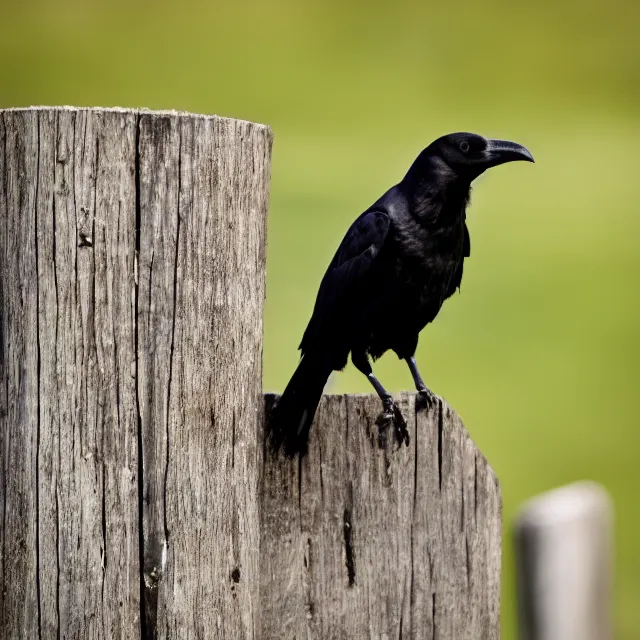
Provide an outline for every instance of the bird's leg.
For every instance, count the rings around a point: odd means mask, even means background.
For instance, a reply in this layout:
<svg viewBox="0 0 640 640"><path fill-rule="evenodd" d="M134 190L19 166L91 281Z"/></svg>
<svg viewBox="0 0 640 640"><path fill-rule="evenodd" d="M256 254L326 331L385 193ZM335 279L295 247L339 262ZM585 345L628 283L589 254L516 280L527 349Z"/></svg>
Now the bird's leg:
<svg viewBox="0 0 640 640"><path fill-rule="evenodd" d="M429 408L436 402L436 397L434 393L426 387L418 369L415 357L412 356L405 358L414 381L415 386L423 405Z"/></svg>
<svg viewBox="0 0 640 640"><path fill-rule="evenodd" d="M379 396L383 404L383 412L378 418L376 422L379 426L386 426L387 423L392 422L395 428L395 433L396 439L400 445L403 443L408 446L410 440L406 422L402 413L390 394L382 385L372 372L366 375Z"/></svg>
<svg viewBox="0 0 640 640"><path fill-rule="evenodd" d="M383 404L383 412L376 422L380 427L391 421L394 425L396 438L401 445L403 443L409 446L409 435L406 422L400 410L394 401L391 394L387 391L373 373L372 369L367 356L364 352L352 353L352 360L354 364L367 378L380 398Z"/></svg>

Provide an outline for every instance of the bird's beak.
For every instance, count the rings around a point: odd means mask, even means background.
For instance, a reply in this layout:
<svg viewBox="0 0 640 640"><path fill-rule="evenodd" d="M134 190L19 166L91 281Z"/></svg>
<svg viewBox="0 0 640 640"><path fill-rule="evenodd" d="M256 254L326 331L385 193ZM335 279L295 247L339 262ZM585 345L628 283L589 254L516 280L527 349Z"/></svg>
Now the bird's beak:
<svg viewBox="0 0 640 640"><path fill-rule="evenodd" d="M496 166L505 163L515 161L523 161L534 162L533 156L524 146L510 141L502 140L495 140L489 139L487 147L485 151L485 157L489 166Z"/></svg>

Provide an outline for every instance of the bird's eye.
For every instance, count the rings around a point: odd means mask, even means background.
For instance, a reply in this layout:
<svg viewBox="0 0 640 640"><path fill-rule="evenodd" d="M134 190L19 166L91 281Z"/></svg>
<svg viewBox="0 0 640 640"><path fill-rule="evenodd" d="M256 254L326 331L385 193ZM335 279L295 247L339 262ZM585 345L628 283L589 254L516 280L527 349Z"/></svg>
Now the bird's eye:
<svg viewBox="0 0 640 640"><path fill-rule="evenodd" d="M468 141L464 140L465 141L460 142L459 148L463 153L467 153L469 150L469 145Z"/></svg>

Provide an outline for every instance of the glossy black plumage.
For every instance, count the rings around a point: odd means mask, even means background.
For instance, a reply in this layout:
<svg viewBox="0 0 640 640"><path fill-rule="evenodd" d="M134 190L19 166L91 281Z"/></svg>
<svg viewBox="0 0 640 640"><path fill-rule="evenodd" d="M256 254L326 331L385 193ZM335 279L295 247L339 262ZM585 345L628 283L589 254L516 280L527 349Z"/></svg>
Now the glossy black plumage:
<svg viewBox="0 0 640 640"><path fill-rule="evenodd" d="M460 287L465 260L470 254L470 239L465 220L472 180L489 167L513 160L533 160L528 151L515 143L488 140L472 134L460 133L439 138L419 155L402 181L390 189L354 221L337 250L321 282L312 316L301 341L301 362L272 414L270 422L271 440L275 448L283 448L289 456L306 452L309 431L323 388L330 373L345 367L350 353L356 367L367 376L383 401L383 417L394 423L398 438L408 443L409 438L403 418L390 396L373 374L368 357L375 359L390 349L407 362L417 388L428 402L433 396L423 383L413 358L421 330L436 317L444 301Z"/></svg>

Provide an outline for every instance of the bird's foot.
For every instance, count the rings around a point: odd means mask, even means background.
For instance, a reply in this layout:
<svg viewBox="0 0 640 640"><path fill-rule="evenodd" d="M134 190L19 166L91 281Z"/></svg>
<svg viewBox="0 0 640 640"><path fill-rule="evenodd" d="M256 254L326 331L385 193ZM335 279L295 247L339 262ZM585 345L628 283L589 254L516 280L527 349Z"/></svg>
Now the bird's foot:
<svg viewBox="0 0 640 640"><path fill-rule="evenodd" d="M430 390L426 386L418 390L418 393L416 399L416 408L419 410L425 409L429 410L437 404L437 396Z"/></svg>
<svg viewBox="0 0 640 640"><path fill-rule="evenodd" d="M393 400L391 398L383 400L384 409L376 421L379 429L378 439L380 448L386 447L386 430L390 423L393 425L396 440L401 447L403 443L408 447L410 440L406 422L399 408Z"/></svg>

